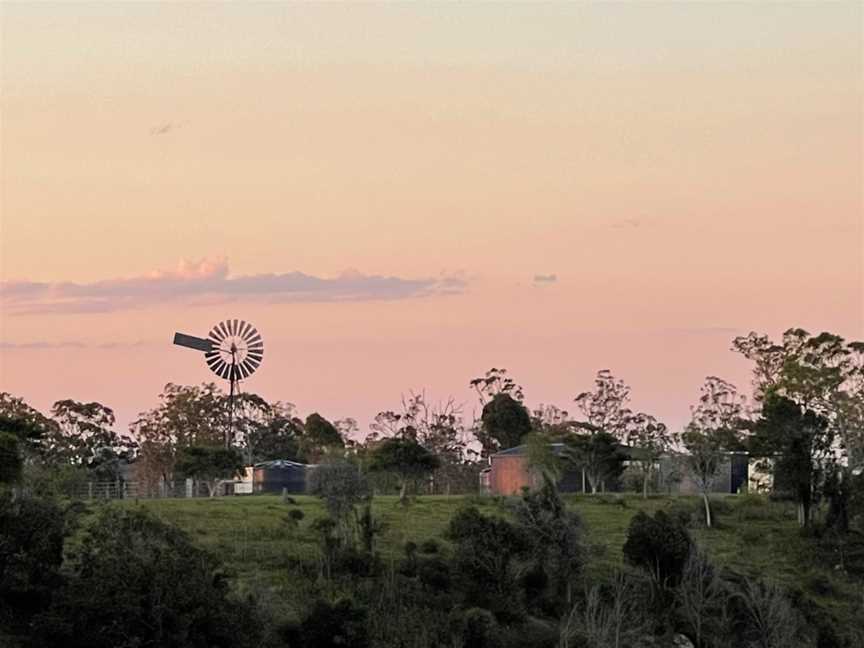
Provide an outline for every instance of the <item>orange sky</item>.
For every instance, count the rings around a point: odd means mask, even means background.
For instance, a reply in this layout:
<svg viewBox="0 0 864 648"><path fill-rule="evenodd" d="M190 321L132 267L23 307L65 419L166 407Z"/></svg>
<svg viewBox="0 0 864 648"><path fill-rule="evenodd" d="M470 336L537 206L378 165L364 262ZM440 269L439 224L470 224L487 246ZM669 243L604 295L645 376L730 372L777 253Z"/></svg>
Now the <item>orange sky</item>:
<svg viewBox="0 0 864 648"><path fill-rule="evenodd" d="M808 4L289 5L285 4L3 4L0 212L0 386L44 408L59 398L95 399L115 407L123 423L154 403L163 383L208 380L203 360L169 343L174 330L202 334L226 316L252 320L265 336L265 364L244 388L335 418L355 415L364 425L375 412L397 406L401 392L425 388L432 398L470 400L466 382L491 366L507 367L525 389L529 405L552 402L566 408L602 367L631 383L635 405L680 426L704 376L715 373L747 386L747 364L728 351L732 337L752 329L775 334L792 325L864 338L862 199L862 9L852 2Z"/></svg>

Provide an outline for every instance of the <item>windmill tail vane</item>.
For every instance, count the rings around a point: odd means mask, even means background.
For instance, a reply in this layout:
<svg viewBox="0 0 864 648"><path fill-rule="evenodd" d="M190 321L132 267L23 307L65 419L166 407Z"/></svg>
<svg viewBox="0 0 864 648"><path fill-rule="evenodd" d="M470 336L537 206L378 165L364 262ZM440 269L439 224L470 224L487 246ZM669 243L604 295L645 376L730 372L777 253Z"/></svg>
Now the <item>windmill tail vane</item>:
<svg viewBox="0 0 864 648"><path fill-rule="evenodd" d="M255 327L242 320L233 319L220 322L213 327L205 338L176 332L173 341L175 345L186 347L203 353L208 367L218 376L229 381L229 424L226 433L226 446L230 446L233 436L233 414L236 383L251 376L261 364L263 357L263 340Z"/></svg>

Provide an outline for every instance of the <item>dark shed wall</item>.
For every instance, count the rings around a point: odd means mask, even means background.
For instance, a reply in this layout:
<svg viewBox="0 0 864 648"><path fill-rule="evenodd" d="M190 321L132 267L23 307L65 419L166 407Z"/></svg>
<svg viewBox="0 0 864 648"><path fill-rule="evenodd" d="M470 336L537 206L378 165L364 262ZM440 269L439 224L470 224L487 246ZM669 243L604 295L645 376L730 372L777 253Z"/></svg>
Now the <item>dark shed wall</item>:
<svg viewBox="0 0 864 648"><path fill-rule="evenodd" d="M257 493L280 493L284 490L290 493L302 493L306 492L307 467L299 465L279 467L258 467L254 468L253 490Z"/></svg>

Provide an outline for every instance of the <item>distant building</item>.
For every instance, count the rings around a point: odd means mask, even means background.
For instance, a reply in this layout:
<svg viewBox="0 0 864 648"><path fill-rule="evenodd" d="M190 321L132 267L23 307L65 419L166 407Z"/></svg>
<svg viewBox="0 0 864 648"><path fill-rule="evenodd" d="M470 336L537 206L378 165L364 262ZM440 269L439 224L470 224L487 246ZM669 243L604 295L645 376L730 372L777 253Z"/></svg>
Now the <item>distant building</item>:
<svg viewBox="0 0 864 648"><path fill-rule="evenodd" d="M524 488L536 488L540 483L540 475L528 465L528 446L523 445L501 451L490 456L490 467L481 472L481 489L489 493L499 495L513 495L521 493ZM564 492L582 492L582 470L574 469L565 471L558 483L559 491ZM561 455L566 447L564 443L554 443L549 446L555 455Z"/></svg>
<svg viewBox="0 0 864 648"><path fill-rule="evenodd" d="M529 465L528 446L522 445L493 454L489 458L489 466L480 473L480 488L482 492L498 495L519 495L524 488L533 489L541 484L540 474ZM686 455L668 454L659 458L655 465L652 491L673 494L698 494L698 487L681 466ZM721 464L711 488L712 493L740 493L748 489L753 460L745 453L727 453L728 459ZM587 484L582 468L573 466L564 471L558 483L559 490L564 493L580 493L587 491ZM566 443L549 444L553 454L561 456L566 448ZM637 449L623 448L630 453L638 453ZM759 475L763 482L766 476Z"/></svg>
<svg viewBox="0 0 864 648"><path fill-rule="evenodd" d="M255 464L253 475L253 493L306 493L309 476L316 466L288 460L275 460Z"/></svg>

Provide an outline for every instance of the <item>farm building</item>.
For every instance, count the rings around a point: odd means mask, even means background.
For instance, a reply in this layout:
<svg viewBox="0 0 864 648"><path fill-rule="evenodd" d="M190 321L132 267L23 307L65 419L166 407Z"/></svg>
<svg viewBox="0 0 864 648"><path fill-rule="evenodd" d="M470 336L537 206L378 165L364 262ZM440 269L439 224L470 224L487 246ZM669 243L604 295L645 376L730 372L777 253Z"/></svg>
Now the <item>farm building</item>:
<svg viewBox="0 0 864 648"><path fill-rule="evenodd" d="M540 484L540 477L528 464L528 446L523 445L501 451L490 456L490 467L481 472L481 489L493 494L504 495L512 495L521 493L523 488L533 488ZM574 469L565 471L558 485L561 492L582 492L581 470ZM549 446L556 456L561 455L565 448L565 443L554 443Z"/></svg>
<svg viewBox="0 0 864 648"><path fill-rule="evenodd" d="M307 482L309 475L316 466L288 460L274 460L255 464L253 478L253 493L304 493L307 489Z"/></svg>
<svg viewBox="0 0 864 648"><path fill-rule="evenodd" d="M529 466L528 446L522 445L495 453L489 457L489 467L482 471L480 477L480 491L498 495L513 495L521 493L524 488L534 488L540 484L540 475ZM682 455L673 454L662 457L655 466L652 491L676 494L698 494L698 488L681 467ZM728 460L721 464L711 490L716 493L737 493L747 490L751 459L744 453L728 453ZM572 466L564 471L558 485L560 491L566 493L582 493L586 484L579 466ZM567 445L553 442L549 447L555 456L562 456ZM635 451L624 448L629 452Z"/></svg>

